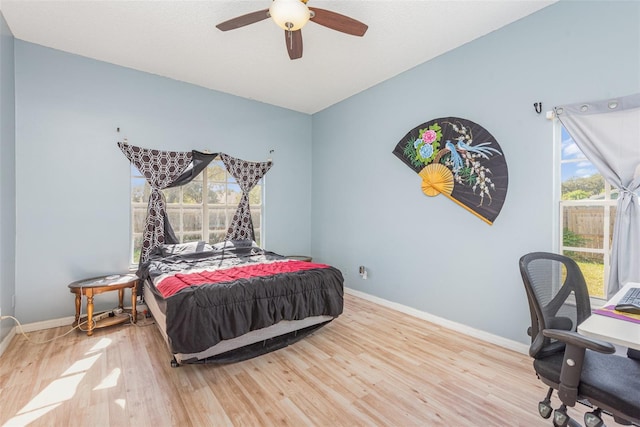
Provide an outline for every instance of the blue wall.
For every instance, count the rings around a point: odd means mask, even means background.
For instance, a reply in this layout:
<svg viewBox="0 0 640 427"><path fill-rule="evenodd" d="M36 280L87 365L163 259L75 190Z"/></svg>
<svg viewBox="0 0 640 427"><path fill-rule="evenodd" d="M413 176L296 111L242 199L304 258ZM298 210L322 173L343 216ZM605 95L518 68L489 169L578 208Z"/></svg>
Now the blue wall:
<svg viewBox="0 0 640 427"><path fill-rule="evenodd" d="M65 285L86 276L125 270L128 266L129 234L129 165L114 143L126 134L131 144L164 149L210 149L253 160L263 160L273 148L275 165L267 176L266 248L283 253L308 253L317 260L334 264L344 272L347 286L510 339L527 342L528 308L516 263L525 252L551 249L554 223L552 123L534 112L532 103L543 101L545 111L554 105L629 94L640 91L640 5L636 2L561 2L415 68L314 115L309 116L23 42L15 41L16 134L15 141L17 232L16 262L17 314L24 323L73 315L73 300ZM470 119L491 131L503 149L510 171L508 195L502 212L491 227L442 196L429 199L421 193L419 177L390 153L407 130L430 119L450 115ZM371 273L366 282L357 275L358 265L366 265ZM2 141L2 161L15 144ZM2 78L3 109L6 84ZM6 214L4 194L1 215ZM2 293L3 314L7 303Z"/></svg>
<svg viewBox="0 0 640 427"><path fill-rule="evenodd" d="M15 238L16 224L15 209L16 205L15 182L15 105L14 82L14 38L4 18L0 12L0 310L3 315L14 315L13 298L15 291ZM0 342L14 325L9 321L2 321L0 325Z"/></svg>
<svg viewBox="0 0 640 427"><path fill-rule="evenodd" d="M516 341L527 342L526 329L530 321L523 285L518 270L518 258L526 252L552 249L554 224L552 122L534 112L533 102L543 102L545 112L558 104L602 99L640 91L640 2L593 2L563 1L430 61L314 115L313 130L312 253L316 259L336 265L345 273L346 286ZM429 120L453 115L471 120L487 129L503 148L509 169L509 187L504 208L491 227L441 195L432 199L422 194L419 176L390 153L409 129ZM357 275L359 264L369 268L369 280L363 280Z"/></svg>
<svg viewBox="0 0 640 427"><path fill-rule="evenodd" d="M129 164L115 143L125 135L131 144L152 148L177 150L208 149L250 160L266 160L272 148L274 165L266 177L266 248L281 253L310 253L311 163L311 116L213 91L192 85L85 58L17 40L15 44L16 90L16 129L17 243L16 248L17 316L23 323L73 316L74 304L66 285L72 281L108 273L128 271L130 221L129 204Z"/></svg>

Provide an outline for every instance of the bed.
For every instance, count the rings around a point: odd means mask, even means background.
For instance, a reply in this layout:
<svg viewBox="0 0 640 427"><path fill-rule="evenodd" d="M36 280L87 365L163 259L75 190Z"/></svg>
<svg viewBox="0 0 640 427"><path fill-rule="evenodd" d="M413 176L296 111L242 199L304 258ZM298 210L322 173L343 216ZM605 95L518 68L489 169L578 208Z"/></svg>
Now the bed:
<svg viewBox="0 0 640 427"><path fill-rule="evenodd" d="M248 359L286 346L310 334L338 317L343 312L343 276L339 270L329 265L290 259L258 247L253 241L227 241L214 245L198 242L161 246L153 250L146 262L142 263L138 272L143 288L144 299L172 354L172 366L188 363L228 363Z"/></svg>

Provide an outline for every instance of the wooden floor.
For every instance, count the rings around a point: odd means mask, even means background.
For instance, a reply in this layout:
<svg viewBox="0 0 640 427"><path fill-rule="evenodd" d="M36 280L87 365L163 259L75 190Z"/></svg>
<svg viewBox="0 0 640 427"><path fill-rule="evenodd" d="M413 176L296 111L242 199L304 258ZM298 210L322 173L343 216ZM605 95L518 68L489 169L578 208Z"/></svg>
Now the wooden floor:
<svg viewBox="0 0 640 427"><path fill-rule="evenodd" d="M146 326L117 326L96 331L93 337L75 332L46 344L33 344L16 335L0 361L0 426L25 425L38 426L356 426L548 426L552 423L539 417L536 407L546 391L534 375L530 358L346 294L344 314L312 335L286 348L248 361L227 365L187 365L171 369L169 352L156 326L149 319ZM65 332L67 327L29 333L31 340L45 340Z"/></svg>

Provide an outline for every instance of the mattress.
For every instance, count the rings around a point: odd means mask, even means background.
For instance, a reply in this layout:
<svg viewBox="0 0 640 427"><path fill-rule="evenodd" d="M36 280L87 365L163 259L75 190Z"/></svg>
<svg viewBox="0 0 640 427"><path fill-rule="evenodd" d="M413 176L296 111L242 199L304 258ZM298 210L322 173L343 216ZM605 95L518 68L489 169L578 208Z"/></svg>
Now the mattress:
<svg viewBox="0 0 640 427"><path fill-rule="evenodd" d="M292 260L260 248L252 242L227 242L217 246L187 244L167 245L156 249L138 273L144 284L144 298L178 364L207 360L237 360L254 356L289 344L312 332L340 315L343 309L343 278L340 271L328 265Z"/></svg>
<svg viewBox="0 0 640 427"><path fill-rule="evenodd" d="M238 337L220 341L220 342L202 351L195 353L178 353L172 354L178 363L192 363L197 361L209 359L210 362L214 362L213 357L220 355L257 343L262 342L316 325L324 325L335 318L332 316L323 315L307 317L301 320L292 320L294 321L283 320L273 325L260 329L252 331ZM166 331L166 316L161 310L157 300L157 296L152 293L149 286L145 286L143 293L145 302L155 321L164 339L168 344L168 339ZM220 358L221 361L227 358Z"/></svg>

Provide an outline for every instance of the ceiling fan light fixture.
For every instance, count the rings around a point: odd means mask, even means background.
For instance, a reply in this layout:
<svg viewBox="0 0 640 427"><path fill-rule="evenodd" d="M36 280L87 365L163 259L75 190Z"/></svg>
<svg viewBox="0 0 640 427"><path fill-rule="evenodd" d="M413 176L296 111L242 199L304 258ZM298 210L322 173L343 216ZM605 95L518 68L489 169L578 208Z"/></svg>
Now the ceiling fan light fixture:
<svg viewBox="0 0 640 427"><path fill-rule="evenodd" d="M274 22L280 27L285 30L292 31L296 31L300 29L309 21L311 14L306 4L299 0L273 0L271 7L269 9L269 13Z"/></svg>

